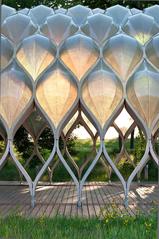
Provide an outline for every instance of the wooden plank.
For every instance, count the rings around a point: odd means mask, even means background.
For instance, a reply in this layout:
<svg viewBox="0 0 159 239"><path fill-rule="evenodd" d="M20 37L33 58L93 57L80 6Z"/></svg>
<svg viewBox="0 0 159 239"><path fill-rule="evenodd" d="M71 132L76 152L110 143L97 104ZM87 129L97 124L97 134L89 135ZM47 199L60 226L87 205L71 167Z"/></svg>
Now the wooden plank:
<svg viewBox="0 0 159 239"><path fill-rule="evenodd" d="M51 213L50 212L50 217L57 216L58 212L59 205L58 204L59 199L61 191L62 186L56 186L56 193L54 197L54 202Z"/></svg>
<svg viewBox="0 0 159 239"><path fill-rule="evenodd" d="M99 217L101 214L103 206L102 203L103 205L103 201L100 194L99 189L101 187L96 181L94 184L94 192L96 200L95 209L96 211L96 215Z"/></svg>
<svg viewBox="0 0 159 239"><path fill-rule="evenodd" d="M30 210L28 212L28 217L36 217L37 214L40 209L41 203L40 205L39 197L40 199L40 194L44 193L42 191L38 191L38 194L36 191L36 203L34 208L30 208ZM36 189L38 190L41 188Z"/></svg>
<svg viewBox="0 0 159 239"><path fill-rule="evenodd" d="M94 216L99 215L99 211L103 208L107 211L111 211L111 205L114 200L121 213L126 212L130 214L130 215L134 215L137 209L139 208L146 213L152 206L152 201L158 200L158 189L156 185L152 184L144 185L133 184L130 191L129 196L129 207L127 210L123 205L123 200L124 196L122 188L120 184L113 183L109 185L103 182L91 182L86 184L83 188L82 197L82 208L77 208L76 204L77 200L77 195L76 188L73 183L69 183L55 184L51 186L47 185L46 187L42 186L38 186L36 190L36 195L37 203L35 208L33 210L30 206L30 195L29 191L28 186L0 186L0 215L6 216L14 210L19 213L27 217L32 216L32 217L47 216L54 216L58 214L70 216L86 217L90 217Z"/></svg>
<svg viewBox="0 0 159 239"><path fill-rule="evenodd" d="M61 191L62 191L61 200L61 204L59 201L58 204L59 202L58 215L63 215L65 211L65 205L66 207L65 203L66 204L65 200L67 193L67 186L64 186Z"/></svg>
<svg viewBox="0 0 159 239"><path fill-rule="evenodd" d="M8 191L6 191L6 196L5 194L6 202L2 204L4 208L4 210L2 212L4 216L10 215L9 214L14 212L15 214L16 209L18 206L19 205L15 202L19 201L17 199L17 190L14 189L16 189L20 190L17 187L13 186L14 187L9 186L9 192L10 192L8 196Z"/></svg>
<svg viewBox="0 0 159 239"><path fill-rule="evenodd" d="M48 200L48 204L45 211L45 216L48 217L49 217L53 209L54 203L53 205L54 198L56 195L56 191L57 191L55 186L52 186L50 192Z"/></svg>
<svg viewBox="0 0 159 239"><path fill-rule="evenodd" d="M45 213L49 203L50 203L51 191L51 187L53 186L50 186L46 187L46 189L47 191L44 190L45 187L40 188L43 190L43 191L40 196L41 196L41 199L42 209L40 209L36 216L38 217L38 216L42 217L40 216L45 216Z"/></svg>
<svg viewBox="0 0 159 239"><path fill-rule="evenodd" d="M69 203L70 198L71 194L72 185L70 185L67 187L67 191L65 200L65 204L64 215L68 217L70 217L71 205Z"/></svg>
<svg viewBox="0 0 159 239"><path fill-rule="evenodd" d="M73 217L77 217L78 216L77 203L77 199L76 188L77 187L73 186L72 196L71 211L70 216Z"/></svg>
<svg viewBox="0 0 159 239"><path fill-rule="evenodd" d="M88 218L89 218L88 204L87 199L86 190L86 186L83 187L82 198L82 216Z"/></svg>
<svg viewBox="0 0 159 239"><path fill-rule="evenodd" d="M95 191L96 189L94 183L90 183L92 184L89 184L89 188L91 196L92 204L92 205L94 209L94 213L96 217L98 216L100 209L96 195Z"/></svg>

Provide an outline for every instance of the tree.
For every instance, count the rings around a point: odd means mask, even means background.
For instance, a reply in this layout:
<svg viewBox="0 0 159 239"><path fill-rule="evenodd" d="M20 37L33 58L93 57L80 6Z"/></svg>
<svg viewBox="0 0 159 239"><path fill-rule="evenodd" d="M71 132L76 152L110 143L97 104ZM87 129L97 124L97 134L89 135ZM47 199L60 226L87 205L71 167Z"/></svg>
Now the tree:
<svg viewBox="0 0 159 239"><path fill-rule="evenodd" d="M17 9L28 8L30 8L41 4L45 5L49 7L56 8L62 7L67 9L76 5L80 4L86 6L87 6L93 9L96 8L100 8L105 9L114 5L119 4L126 7L133 8L143 9L152 5L157 4L158 1L141 1L121 0L25 0L27 1L21 0L2 0L3 4L10 6Z"/></svg>

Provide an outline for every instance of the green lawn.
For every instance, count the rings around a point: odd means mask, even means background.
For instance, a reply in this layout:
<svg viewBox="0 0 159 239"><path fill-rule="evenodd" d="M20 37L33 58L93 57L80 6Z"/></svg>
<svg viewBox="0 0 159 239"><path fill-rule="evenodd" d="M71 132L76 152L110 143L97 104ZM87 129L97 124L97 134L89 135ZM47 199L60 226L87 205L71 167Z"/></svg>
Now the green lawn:
<svg viewBox="0 0 159 239"><path fill-rule="evenodd" d="M64 239L129 239L157 239L157 221L156 214L152 213L151 215L147 216L141 215L135 218L135 217L126 216L122 217L109 217L102 220L95 218L90 219L68 218L61 217L47 218L41 218L37 219L33 218L29 219L26 219L22 217L13 215L8 217L4 219L0 218L0 238L7 239Z"/></svg>

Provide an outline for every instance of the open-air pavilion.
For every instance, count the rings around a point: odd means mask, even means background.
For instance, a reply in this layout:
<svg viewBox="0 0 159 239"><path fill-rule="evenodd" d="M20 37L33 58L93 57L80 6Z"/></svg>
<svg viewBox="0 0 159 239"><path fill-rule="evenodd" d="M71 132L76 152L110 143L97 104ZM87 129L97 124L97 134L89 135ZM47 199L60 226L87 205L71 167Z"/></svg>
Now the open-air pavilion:
<svg viewBox="0 0 159 239"><path fill-rule="evenodd" d="M0 211L2 215L6 215L12 210L17 210L27 215L39 216L44 215L51 216L57 214L86 216L99 215L103 208L109 209L113 203L116 203L121 211L127 211L132 215L139 209L145 211L158 203L158 190L157 175L153 182L149 180L148 162L152 162L156 172L159 164L158 155L159 117L159 5L147 8L142 11L137 9L129 9L118 5L105 9L91 9L79 5L66 10L62 8L56 10L42 5L29 9L16 10L6 5L2 5L1 28L1 67L0 90L0 143L2 140L4 146L0 153L0 177L7 160L11 159L18 171L20 180L0 180ZM79 125L86 131L92 141L92 147L89 155L83 159L82 163L78 164L71 155L68 143L73 132ZM28 158L24 161L20 161L15 146L15 138L18 131L22 126L28 134L33 148ZM109 128L114 129L118 137L120 148L119 152L112 158L107 148L106 137ZM140 160L133 160L131 154L135 138L135 133L142 132L145 144L144 152ZM41 142L41 135L48 128L52 135L52 148L47 159L39 150L39 138L42 146L46 142ZM108 181L92 182L88 180L99 161L105 170ZM54 182L53 176L60 163L71 178L67 182ZM34 180L29 173L28 166L33 160L35 156L41 163L41 168L35 167L36 174ZM131 173L125 177L119 167L120 162L124 160L131 165ZM121 126L121 122L127 113L131 119L125 127ZM128 150L127 146L127 141L131 142ZM47 173L47 180L42 180ZM114 174L115 180L111 180Z"/></svg>

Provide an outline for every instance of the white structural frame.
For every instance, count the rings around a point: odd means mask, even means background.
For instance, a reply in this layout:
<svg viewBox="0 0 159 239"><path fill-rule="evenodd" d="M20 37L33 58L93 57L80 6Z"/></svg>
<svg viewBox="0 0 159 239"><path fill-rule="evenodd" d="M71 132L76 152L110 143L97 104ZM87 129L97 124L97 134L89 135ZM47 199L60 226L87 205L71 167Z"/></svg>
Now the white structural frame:
<svg viewBox="0 0 159 239"><path fill-rule="evenodd" d="M159 84L159 71L158 66L147 57L146 53L147 46L152 43L153 39L158 38L159 31L155 33L159 27L155 17L146 15L147 9L144 14L139 13L134 15L127 9L120 6L116 6L116 14L111 9L107 9L105 13L94 13L90 9L80 6L74 7L63 13L55 13L51 11L52 15L47 16L48 9L44 6L37 7L37 11L40 10L38 22L41 24L34 23L35 19L33 8L26 14L18 13L9 15L9 10L7 6L3 5L3 9L5 18L2 23L2 38L8 42L13 49L13 55L8 59L7 50L5 55L7 63L1 69L1 76L3 81L3 76L11 67L20 69L26 77L32 94L28 102L20 112L10 127L9 127L4 114L0 111L0 122L3 126L3 131L0 127L0 132L6 143L5 151L0 161L0 169L2 168L9 154L17 167L28 183L31 197L31 203L34 208L36 200L36 187L40 179L47 169L51 176L56 166L56 163L51 170L50 165L53 161L56 154L62 163L74 182L77 190L77 204L80 208L82 204L82 189L89 175L93 170L99 159L102 160L104 167L108 164L118 177L123 187L125 195L125 206L128 206L128 196L131 184L134 178L143 168L147 162L149 154L157 165L159 165L159 160L154 150L153 143L153 131L159 120L159 102L156 115L149 126L143 118L142 113L140 114L131 101L128 92L128 81L135 78L134 74L142 69L142 64L157 74L158 74L158 80L157 87ZM54 144L49 157L46 162L39 152L37 145L38 138L45 127L40 131L35 140L35 153L44 164L33 181L25 169L30 160L32 159L33 155L28 159L24 168L16 157L13 147L13 143L14 137L18 129L29 117L36 108L52 131L54 136ZM49 70L56 66L67 72L70 77L70 81L75 87L77 94L76 98L57 125L53 121L42 106L37 96L37 89L49 71ZM89 108L88 103L83 98L83 88L89 75L96 70L101 65L101 70L113 74L116 78L122 89L122 96L119 102L113 111L106 120L103 127L99 122L94 113ZM127 76L127 80L124 80L120 73L109 62L108 55L105 56L106 47L117 37L124 39L129 37L125 29L125 24L132 24L131 19L137 15L143 19L152 22L152 33L147 42L140 43L135 40L135 34L131 33L131 40L137 45L140 57L131 71ZM31 35L36 36L40 43L40 36L47 38L44 30L42 31L43 27L49 27L49 21L52 16L56 16L60 19L66 19L70 21L68 26L70 30L63 33L60 43L56 44L55 40L49 39L50 45L53 50L51 54L54 54L52 61L38 74L35 80L23 63L19 61L17 54L25 45L23 40L27 40ZM84 126L86 130L91 136L93 143L93 150L95 150L95 144L98 137L100 141L100 145L94 158L86 160L80 169L76 165L68 151L66 143L69 136L72 131L79 123ZM131 160L123 145L125 141L136 126L140 127L144 133L146 140L146 146L144 155L138 165L133 164L134 170L126 181L116 166L125 151L129 160ZM83 48L85 43L91 42L96 59L82 75L80 80L75 73L77 69L70 69L69 63L62 60L63 51L66 55L68 48L64 49L65 45L69 48L68 40L75 44L79 41ZM119 134L122 140L122 148L114 163L108 153L105 144L105 136L110 126L113 126ZM18 42L6 32L6 25L9 26L11 17L24 19L24 21L28 20L32 30L28 30L28 34L20 31L22 39ZM106 36L104 42L98 41L98 37L93 36L98 33L96 27L91 36L91 31L93 16L100 20L112 22L112 33L106 32ZM124 107L134 120L134 122L124 135L114 122ZM59 141L61 135L64 142L64 149L77 171L79 177L77 177L64 157L64 153L60 150ZM79 111L77 118L65 135L63 130L75 114ZM97 131L95 136L81 115L82 111ZM120 10L125 18L124 22L120 22L117 27L116 16L119 10ZM81 172L88 162L91 162L83 176ZM0 99L3 99L4 92L2 86L0 93ZM81 16L76 19L76 11L80 12ZM43 14L45 21L41 22L40 14ZM146 37L146 31L142 34ZM4 129L6 136L3 134ZM94 54L90 51L89 54ZM0 80L0 87L2 82Z"/></svg>

